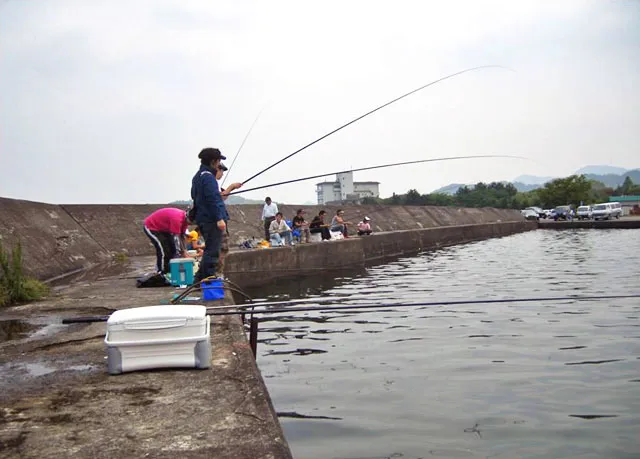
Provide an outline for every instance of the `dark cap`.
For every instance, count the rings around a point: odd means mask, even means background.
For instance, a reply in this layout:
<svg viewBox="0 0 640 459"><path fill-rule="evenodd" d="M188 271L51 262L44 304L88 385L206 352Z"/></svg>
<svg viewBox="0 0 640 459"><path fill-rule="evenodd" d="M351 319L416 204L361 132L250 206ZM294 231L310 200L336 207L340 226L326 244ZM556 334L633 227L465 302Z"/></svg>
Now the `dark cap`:
<svg viewBox="0 0 640 459"><path fill-rule="evenodd" d="M220 163L219 165L219 169L222 171L227 171L228 169L224 164Z"/></svg>
<svg viewBox="0 0 640 459"><path fill-rule="evenodd" d="M226 157L222 155L219 149L215 148L205 148L201 150L198 156L199 158L208 162L219 159L226 160Z"/></svg>

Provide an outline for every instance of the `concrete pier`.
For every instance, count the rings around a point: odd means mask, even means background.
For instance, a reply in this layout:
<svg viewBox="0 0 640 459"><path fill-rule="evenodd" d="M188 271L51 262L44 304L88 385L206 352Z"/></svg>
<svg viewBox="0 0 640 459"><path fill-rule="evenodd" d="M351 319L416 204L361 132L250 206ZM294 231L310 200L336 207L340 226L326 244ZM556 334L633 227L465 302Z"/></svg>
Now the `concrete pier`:
<svg viewBox="0 0 640 459"><path fill-rule="evenodd" d="M582 220L562 221L539 221L539 229L554 229L558 230L575 229L636 229L640 228L640 217L636 216L629 216L611 220L600 220L596 221L592 220Z"/></svg>
<svg viewBox="0 0 640 459"><path fill-rule="evenodd" d="M210 369L140 371L114 376L107 375L104 339L106 323L60 325L62 317L108 314L118 308L166 303L175 291L171 288L137 289L131 277L154 264L153 257L132 259L122 272L105 276L96 270L95 275L80 277L46 301L0 310L0 326L7 326L9 319L20 320L28 332L0 344L0 458L56 458L71 457L84 459L113 458L239 458L290 459L291 455L269 396L246 339L241 319L237 316L215 316L212 330L212 360ZM208 302L212 306L224 302Z"/></svg>
<svg viewBox="0 0 640 459"><path fill-rule="evenodd" d="M122 308L166 303L177 292L173 288L136 289L134 278L154 265L153 248L141 230L144 217L160 206L59 206L0 198L0 237L6 247L20 240L24 248L26 271L41 279L75 273L61 279L69 284L58 288L46 301L0 309L0 326L6 327L6 339L0 343L0 453L1 457L38 458L78 457L88 459L134 457L169 458L288 458L292 457L264 383L249 348L244 327L238 316L215 317L212 334L212 368L207 370L157 370L110 376L106 372L105 323L61 325L62 317L82 315L105 315ZM344 207L351 222L368 215L374 220L375 235L271 249L239 250L230 254L227 264L228 277L242 287L264 285L281 278L305 276L373 263L429 249L536 229L536 222L524 222L516 210L383 206ZM236 239L261 236L263 230L257 221L260 206L233 206L231 227ZM292 215L297 206L288 206L282 209ZM116 253L127 253L128 257L113 258ZM308 208L310 215L319 209Z"/></svg>

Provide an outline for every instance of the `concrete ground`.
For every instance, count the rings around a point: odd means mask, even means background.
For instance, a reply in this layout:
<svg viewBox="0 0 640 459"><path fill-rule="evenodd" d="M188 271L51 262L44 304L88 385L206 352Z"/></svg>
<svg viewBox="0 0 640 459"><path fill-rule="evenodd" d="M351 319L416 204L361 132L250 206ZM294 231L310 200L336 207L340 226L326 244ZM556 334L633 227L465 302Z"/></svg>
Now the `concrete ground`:
<svg viewBox="0 0 640 459"><path fill-rule="evenodd" d="M125 265L113 264L97 268L81 274L68 285L56 288L55 293L45 301L0 310L0 458L122 458L131 457L166 458L291 458L290 452L268 394L246 339L243 325L237 316L215 316L212 332L212 367L207 370L159 370L127 373L116 376L107 375L104 341L106 323L62 325L60 318L81 315L105 315L119 308L167 303L176 290L169 288L136 289L135 277L154 264L153 257L132 258Z"/></svg>

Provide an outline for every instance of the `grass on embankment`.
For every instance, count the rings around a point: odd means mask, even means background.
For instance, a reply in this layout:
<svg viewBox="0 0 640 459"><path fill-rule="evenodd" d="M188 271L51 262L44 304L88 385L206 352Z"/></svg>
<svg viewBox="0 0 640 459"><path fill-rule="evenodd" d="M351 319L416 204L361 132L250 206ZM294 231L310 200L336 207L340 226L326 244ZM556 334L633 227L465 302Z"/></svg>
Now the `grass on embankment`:
<svg viewBox="0 0 640 459"><path fill-rule="evenodd" d="M0 242L0 307L37 300L46 296L49 292L49 287L45 284L35 279L27 277L24 273L23 267L22 250L20 242L11 250L11 258Z"/></svg>

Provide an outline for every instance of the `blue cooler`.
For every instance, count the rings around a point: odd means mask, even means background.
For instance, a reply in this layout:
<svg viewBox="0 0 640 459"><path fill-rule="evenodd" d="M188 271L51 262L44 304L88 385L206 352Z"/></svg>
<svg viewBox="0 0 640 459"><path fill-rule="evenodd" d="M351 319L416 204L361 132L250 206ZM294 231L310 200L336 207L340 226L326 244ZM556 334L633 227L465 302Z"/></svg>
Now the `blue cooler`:
<svg viewBox="0 0 640 459"><path fill-rule="evenodd" d="M191 258L178 258L170 260L171 284L175 286L185 285L189 285L193 284L194 278L194 266L195 260Z"/></svg>
<svg viewBox="0 0 640 459"><path fill-rule="evenodd" d="M203 297L204 300L216 300L223 299L224 297L223 281L220 279L212 279L214 280L206 281L202 282L201 287L202 287Z"/></svg>

